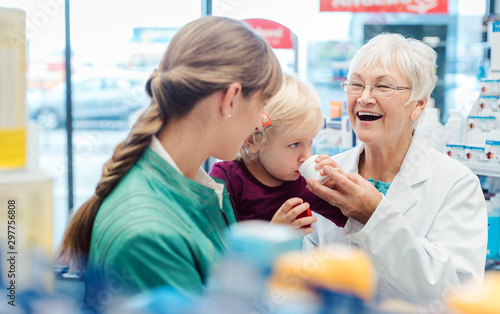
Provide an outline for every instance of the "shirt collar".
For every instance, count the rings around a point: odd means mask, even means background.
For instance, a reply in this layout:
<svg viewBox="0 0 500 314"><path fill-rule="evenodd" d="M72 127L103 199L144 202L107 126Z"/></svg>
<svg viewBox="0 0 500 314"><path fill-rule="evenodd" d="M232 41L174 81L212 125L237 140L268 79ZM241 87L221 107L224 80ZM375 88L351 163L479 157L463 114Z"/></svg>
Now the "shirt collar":
<svg viewBox="0 0 500 314"><path fill-rule="evenodd" d="M178 172L182 175L184 175L180 169L178 167L175 162L160 142L158 138L154 135L153 136L151 142L149 146L153 152L154 152L164 160Z"/></svg>
<svg viewBox="0 0 500 314"><path fill-rule="evenodd" d="M222 209L222 196L224 185L217 182L210 176L200 167L194 177L194 181L210 188L216 193L219 199L219 204ZM150 149L154 152L164 160L178 172L182 175L184 175L178 167L175 162L155 135L153 135L151 142L149 145Z"/></svg>

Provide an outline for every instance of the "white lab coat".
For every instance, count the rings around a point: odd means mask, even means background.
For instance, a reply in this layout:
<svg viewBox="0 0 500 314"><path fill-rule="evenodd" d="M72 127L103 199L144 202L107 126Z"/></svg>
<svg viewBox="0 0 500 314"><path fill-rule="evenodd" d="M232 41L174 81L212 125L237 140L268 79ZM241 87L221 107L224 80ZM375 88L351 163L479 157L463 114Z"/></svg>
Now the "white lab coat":
<svg viewBox="0 0 500 314"><path fill-rule="evenodd" d="M449 288L458 287L469 279L482 282L484 275L487 241L487 210L479 179L469 168L446 155L428 147L422 141L414 139L411 144L400 170L392 182L390 188L365 226L350 217L344 229L338 227L330 221L317 214L318 222L314 225L314 232L304 238L304 250L336 243L342 243L352 246L358 246L370 256L378 277L377 295L381 298L397 298L417 304L430 304L444 300L444 293L450 294ZM359 157L365 146L361 145L341 154L332 157L346 173L357 173Z"/></svg>

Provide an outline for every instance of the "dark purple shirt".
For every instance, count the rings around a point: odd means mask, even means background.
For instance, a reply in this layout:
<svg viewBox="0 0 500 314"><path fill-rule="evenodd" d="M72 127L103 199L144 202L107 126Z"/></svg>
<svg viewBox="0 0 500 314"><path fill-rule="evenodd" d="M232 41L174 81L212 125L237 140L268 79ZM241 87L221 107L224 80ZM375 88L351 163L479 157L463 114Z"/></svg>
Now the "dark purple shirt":
<svg viewBox="0 0 500 314"><path fill-rule="evenodd" d="M286 181L281 185L277 187L270 187L263 184L254 177L249 171L241 159L237 159L233 161L223 161L215 163L210 170L209 175L225 180L228 192L231 198L236 212L240 220L258 219L270 221L278 209L289 199L295 197L301 198L304 202L308 202L312 211L320 214L333 222L339 227L343 227L347 221L347 217L343 215L338 207L335 207L318 197L306 189L306 180L301 175L296 181Z"/></svg>

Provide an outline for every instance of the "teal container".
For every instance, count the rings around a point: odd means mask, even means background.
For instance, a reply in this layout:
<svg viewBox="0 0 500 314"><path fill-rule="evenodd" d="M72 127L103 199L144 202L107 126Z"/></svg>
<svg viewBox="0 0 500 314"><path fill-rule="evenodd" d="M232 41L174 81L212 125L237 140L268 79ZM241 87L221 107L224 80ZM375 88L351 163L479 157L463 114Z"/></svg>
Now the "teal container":
<svg viewBox="0 0 500 314"><path fill-rule="evenodd" d="M488 235L487 254L487 258L494 258L499 256L500 244L500 211L498 210L488 211Z"/></svg>

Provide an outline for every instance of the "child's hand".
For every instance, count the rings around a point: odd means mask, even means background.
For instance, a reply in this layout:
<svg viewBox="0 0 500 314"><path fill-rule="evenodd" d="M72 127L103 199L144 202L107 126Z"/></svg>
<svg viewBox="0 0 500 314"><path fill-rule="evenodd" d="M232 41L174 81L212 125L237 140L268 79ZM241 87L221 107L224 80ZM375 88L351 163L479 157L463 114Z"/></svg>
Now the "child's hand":
<svg viewBox="0 0 500 314"><path fill-rule="evenodd" d="M301 218L296 217L303 213L305 214L309 210L309 205L307 202L303 204L303 200L299 198L292 198L287 200L274 215L270 223L278 223L290 225L293 227L302 231L306 234L312 233L313 229L311 224L316 222L317 218L313 216L308 216Z"/></svg>

